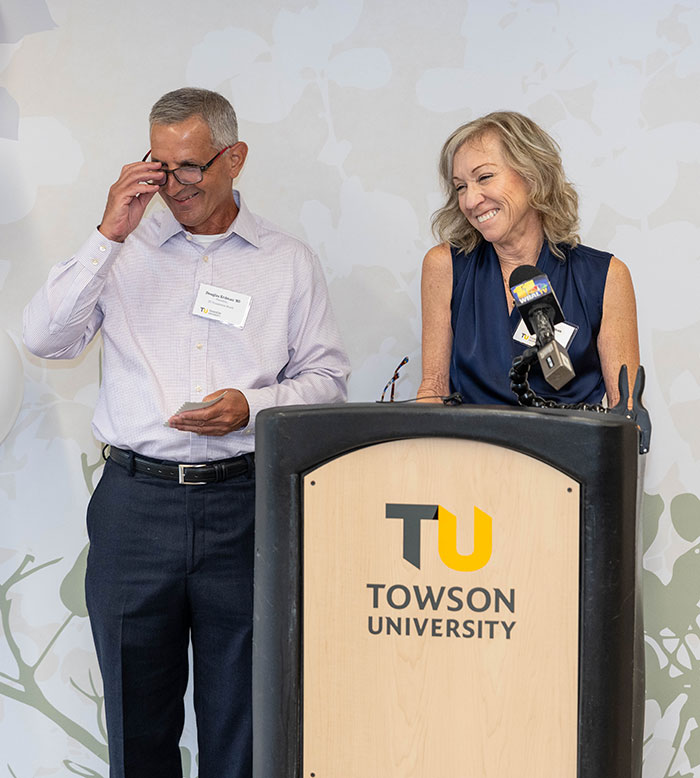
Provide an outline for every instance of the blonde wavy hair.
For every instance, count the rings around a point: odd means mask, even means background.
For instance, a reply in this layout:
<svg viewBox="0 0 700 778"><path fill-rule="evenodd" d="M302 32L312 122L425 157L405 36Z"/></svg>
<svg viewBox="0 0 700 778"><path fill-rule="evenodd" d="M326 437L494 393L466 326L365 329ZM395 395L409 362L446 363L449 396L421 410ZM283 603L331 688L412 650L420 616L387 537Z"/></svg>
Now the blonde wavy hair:
<svg viewBox="0 0 700 778"><path fill-rule="evenodd" d="M454 154L465 142L479 140L486 134L493 133L499 138L506 163L525 180L529 187L529 205L540 214L545 236L552 252L563 260L564 254L558 246L564 244L573 247L579 243L578 196L573 186L567 179L564 172L558 144L532 120L517 112L504 111L491 113L461 126L450 135L441 151L439 165L441 184L447 198L444 206L434 213L432 220L433 234L442 242L446 242L469 253L483 240L481 235L467 220L459 208L458 197L452 178Z"/></svg>

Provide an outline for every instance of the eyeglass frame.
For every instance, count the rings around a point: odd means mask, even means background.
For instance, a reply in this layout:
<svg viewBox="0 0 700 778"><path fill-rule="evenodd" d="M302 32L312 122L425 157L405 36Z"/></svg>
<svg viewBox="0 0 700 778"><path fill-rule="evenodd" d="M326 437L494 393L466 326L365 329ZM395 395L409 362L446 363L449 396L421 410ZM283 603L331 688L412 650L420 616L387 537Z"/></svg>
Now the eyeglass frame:
<svg viewBox="0 0 700 778"><path fill-rule="evenodd" d="M399 376L399 372L403 366L409 362L409 357L405 356L397 366L392 377L387 383L378 402L382 403L385 402L384 397L391 386L390 399L388 402L393 403L395 396L395 386Z"/></svg>
<svg viewBox="0 0 700 778"><path fill-rule="evenodd" d="M165 173L165 180L157 186L161 187L166 186L168 174L172 174L177 181L183 185L200 184L204 177L204 174L216 160L226 151L233 147L231 144L217 153L209 162L204 165L183 165L172 170L164 168L154 172ZM178 171L187 168L200 170L200 178L196 181L182 181L177 174ZM141 161L146 162L151 153L152 149L149 149Z"/></svg>

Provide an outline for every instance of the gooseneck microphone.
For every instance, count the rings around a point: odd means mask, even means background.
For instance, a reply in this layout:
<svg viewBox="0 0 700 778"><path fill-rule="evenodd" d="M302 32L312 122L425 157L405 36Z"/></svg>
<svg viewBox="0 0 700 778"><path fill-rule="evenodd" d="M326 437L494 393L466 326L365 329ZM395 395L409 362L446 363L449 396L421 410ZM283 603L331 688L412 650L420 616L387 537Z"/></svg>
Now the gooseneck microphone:
<svg viewBox="0 0 700 778"><path fill-rule="evenodd" d="M557 391L576 376L567 350L555 340L554 325L565 321L561 307L547 276L536 267L531 265L520 265L511 273L509 280L510 290L522 318L531 334L535 335L538 358L545 380Z"/></svg>

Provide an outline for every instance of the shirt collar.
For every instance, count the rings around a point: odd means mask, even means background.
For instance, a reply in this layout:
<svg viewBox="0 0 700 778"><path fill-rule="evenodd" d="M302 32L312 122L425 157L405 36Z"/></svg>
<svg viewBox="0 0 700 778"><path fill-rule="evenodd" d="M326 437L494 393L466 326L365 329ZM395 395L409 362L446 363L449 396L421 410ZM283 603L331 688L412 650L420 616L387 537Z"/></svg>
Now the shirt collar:
<svg viewBox="0 0 700 778"><path fill-rule="evenodd" d="M255 218L248 208L238 190L233 190L234 199L239 210L236 217L227 230L222 240L226 240L234 233L256 248L261 245ZM166 208L163 212L163 216L160 225L157 245L162 246L167 241L178 233L185 233L185 229L175 218L170 210Z"/></svg>

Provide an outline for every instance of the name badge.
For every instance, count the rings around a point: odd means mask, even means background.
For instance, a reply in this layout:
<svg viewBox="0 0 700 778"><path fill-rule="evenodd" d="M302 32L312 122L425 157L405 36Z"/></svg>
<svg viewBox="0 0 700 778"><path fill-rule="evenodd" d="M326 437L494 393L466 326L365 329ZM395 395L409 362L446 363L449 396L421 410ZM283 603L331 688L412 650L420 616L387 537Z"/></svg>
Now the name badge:
<svg viewBox="0 0 700 778"><path fill-rule="evenodd" d="M250 296L243 293L231 291L217 286L201 283L199 288L192 313L201 317L217 321L239 328L243 328L249 312L252 300Z"/></svg>
<svg viewBox="0 0 700 778"><path fill-rule="evenodd" d="M557 324L554 328L555 339L564 349L568 349L570 344L578 331L578 326L565 322ZM536 346L536 335L530 333L522 318L521 318L513 337L516 342L524 344L528 346Z"/></svg>

